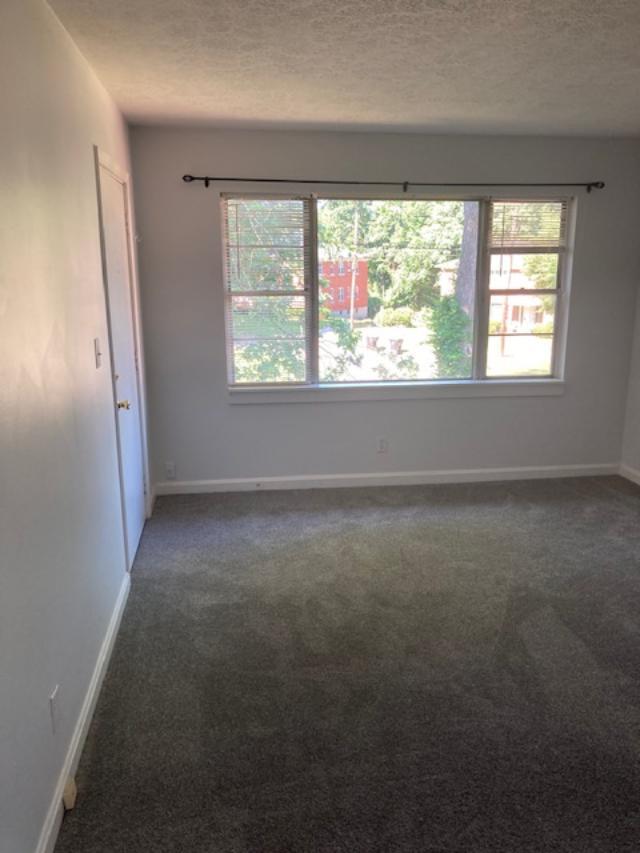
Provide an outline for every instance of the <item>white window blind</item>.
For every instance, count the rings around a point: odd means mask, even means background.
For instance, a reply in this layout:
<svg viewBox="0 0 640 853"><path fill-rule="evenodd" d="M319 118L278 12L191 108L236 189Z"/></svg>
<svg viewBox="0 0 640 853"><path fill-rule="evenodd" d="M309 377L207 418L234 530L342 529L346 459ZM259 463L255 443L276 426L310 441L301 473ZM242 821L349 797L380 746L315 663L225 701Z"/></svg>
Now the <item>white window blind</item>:
<svg viewBox="0 0 640 853"><path fill-rule="evenodd" d="M564 247L566 238L567 205L565 201L507 201L503 202L493 201L492 206L491 250L510 252L517 248L536 250L546 250Z"/></svg>
<svg viewBox="0 0 640 853"><path fill-rule="evenodd" d="M225 266L227 313L227 343L230 383L304 383L308 380L310 303L310 225L308 199L223 197L223 212L225 235Z"/></svg>

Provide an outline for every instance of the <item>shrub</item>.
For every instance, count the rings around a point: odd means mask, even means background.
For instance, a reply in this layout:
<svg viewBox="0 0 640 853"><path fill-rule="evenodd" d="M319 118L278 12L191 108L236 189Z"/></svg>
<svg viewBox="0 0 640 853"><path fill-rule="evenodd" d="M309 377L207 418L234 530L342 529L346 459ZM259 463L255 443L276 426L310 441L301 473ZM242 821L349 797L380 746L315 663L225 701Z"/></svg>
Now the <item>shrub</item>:
<svg viewBox="0 0 640 853"><path fill-rule="evenodd" d="M375 318L375 317L381 309L383 303L381 297L374 294L369 294L368 297L367 316L371 319Z"/></svg>
<svg viewBox="0 0 640 853"><path fill-rule="evenodd" d="M553 320L548 320L548 321L535 325L532 330L534 333L541 334L553 334L554 330L554 324Z"/></svg>
<svg viewBox="0 0 640 853"><path fill-rule="evenodd" d="M471 369L470 342L470 335L471 325L468 317L452 294L440 298L434 305L431 312L431 341L435 353L439 378L457 378L469 376Z"/></svg>
<svg viewBox="0 0 640 853"><path fill-rule="evenodd" d="M413 324L414 311L410 308L405 306L397 308L382 308L375 317L375 321L377 325L386 326L402 326L411 327Z"/></svg>

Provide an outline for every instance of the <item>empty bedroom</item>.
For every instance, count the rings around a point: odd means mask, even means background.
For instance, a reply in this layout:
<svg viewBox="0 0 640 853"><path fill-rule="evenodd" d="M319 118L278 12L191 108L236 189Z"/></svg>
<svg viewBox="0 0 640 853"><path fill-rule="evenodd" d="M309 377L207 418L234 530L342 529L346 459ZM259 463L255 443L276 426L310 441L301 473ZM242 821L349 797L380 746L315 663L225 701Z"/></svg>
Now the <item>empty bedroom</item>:
<svg viewBox="0 0 640 853"><path fill-rule="evenodd" d="M0 853L637 853L640 840L640 5L623 0L515 2L276 0L4 0L0 13L0 318Z"/></svg>

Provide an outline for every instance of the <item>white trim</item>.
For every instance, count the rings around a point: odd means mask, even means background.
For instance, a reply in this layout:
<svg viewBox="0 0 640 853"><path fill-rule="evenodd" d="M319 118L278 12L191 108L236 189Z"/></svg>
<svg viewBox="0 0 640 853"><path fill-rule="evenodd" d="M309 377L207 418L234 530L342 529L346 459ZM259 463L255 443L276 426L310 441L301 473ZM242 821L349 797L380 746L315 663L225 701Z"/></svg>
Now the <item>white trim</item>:
<svg viewBox="0 0 640 853"><path fill-rule="evenodd" d="M132 563L129 559L129 552L125 506L125 499L119 424L116 405L117 395L115 379L113 337L109 303L108 278L102 197L102 184L101 167L108 171L116 180L120 180L117 169L112 160L94 144L94 158L99 240L102 271L105 319L109 349L109 365L113 405L113 420L117 452L118 476L119 481L122 527L122 537L125 565L129 571Z"/></svg>
<svg viewBox="0 0 640 853"><path fill-rule="evenodd" d="M414 399L418 397L464 396L534 396L518 390L488 393L480 391L452 392L451 385L471 385L470 381L457 382L378 382L333 384L322 387L316 374L318 345L317 306L319 297L318 256L317 199L330 197L307 188L303 194L285 193L247 193L218 191L223 224L221 234L225 304L225 335L229 402L234 403L267 403L354 400ZM235 385L234 337L231 318L233 299L243 295L262 295L263 291L234 291L229 288L227 264L229 249L228 218L228 201L246 198L297 200L304 204L304 236L306 332L305 337L305 382L288 386L284 383L258 383L252 386ZM564 366L571 264L564 261L565 255L571 255L573 244L567 241L575 236L574 196L538 196L528 193L513 198L500 195L476 198L464 195L461 200L479 204L475 283L473 297L472 351L470 376L473 383L501 380L513 381L514 386L524 387L526 378L509 375L487 377L487 350L489 339L491 298L494 293L500 295L552 293L555 297L555 324L551 336L552 351L549 374L538 378L561 382L563 375L557 367ZM529 203L561 203L564 217L564 239L560 244L529 247L523 244L503 247L491 245L493 208L496 203ZM528 253L558 255L557 287L552 290L517 290L491 288L491 257L495 254ZM297 392L297 398L279 399L274 396L273 391ZM367 200L370 195L357 192L346 196L347 201ZM432 388L419 394L404 389L413 385ZM300 291L264 291L265 296L286 295ZM393 385L402 386L404 394L392 393L388 388ZM242 399L239 395L250 392L255 395L252 400ZM552 395L562 392L548 390L535 396ZM257 394L262 391L270 392L269 398L261 399ZM435 390L437 384L448 389L445 393ZM311 258L311 275L307 269L309 253ZM406 202L412 196L405 193L401 198Z"/></svg>
<svg viewBox="0 0 640 853"><path fill-rule="evenodd" d="M619 467L619 475L640 486L640 470L627 465L622 462Z"/></svg>
<svg viewBox="0 0 640 853"><path fill-rule="evenodd" d="M130 589L130 576L127 572L123 578L122 582L90 682L80 711L43 826L35 853L53 853L62 820L63 812L62 797L68 778L74 776L76 771L101 687L111 655Z"/></svg>
<svg viewBox="0 0 640 853"><path fill-rule="evenodd" d="M314 387L296 386L236 386L228 389L228 403L233 404L244 404L316 403L320 402L441 399L445 398L476 398L561 396L565 390L565 381L558 379L547 378L543 379L502 380L496 379L420 382L356 383L318 385Z"/></svg>
<svg viewBox="0 0 640 853"><path fill-rule="evenodd" d="M222 198L228 197L285 199L294 197L302 199L314 196L321 200L328 199L356 200L423 201L555 201L574 196L584 184L578 183L567 186L552 183L539 185L513 184L506 188L489 183L452 186L445 181L436 186L411 189L411 181L407 193L400 189L404 182L397 181L398 190L371 182L366 185L350 184L331 188L321 181L315 184L302 184L294 179L283 183L260 183L260 188L256 189L256 182L249 179L231 181L220 178L209 188ZM556 188L561 195L550 192L550 188Z"/></svg>
<svg viewBox="0 0 640 853"><path fill-rule="evenodd" d="M139 267L137 249L138 238L136 233L133 194L133 187L130 175L126 172L125 187L127 222L127 233L130 263L131 286L134 316L133 321L136 350L136 375L137 375L143 457L143 470L145 489L145 508L149 517L152 511L151 487L148 440L148 412L146 386L146 368L143 333L140 283L138 271Z"/></svg>
<svg viewBox="0 0 640 853"><path fill-rule="evenodd" d="M157 496L157 488L155 483L150 489L150 498L148 508L147 519L151 518L153 513Z"/></svg>
<svg viewBox="0 0 640 853"><path fill-rule="evenodd" d="M146 391L146 372L141 314L141 303L140 284L138 272L137 239L135 232L135 217L133 203L133 191L130 173L119 166L109 155L97 146L94 146L98 200L101 249L104 253L103 239L101 186L100 181L100 167L106 169L123 186L131 298L133 315L132 320L136 364L135 366L143 463L143 474L145 490L145 509L147 518L151 515L152 509L148 438L148 411ZM108 285L106 269L106 261L103 257L103 273L107 315L108 321Z"/></svg>
<svg viewBox="0 0 640 853"><path fill-rule="evenodd" d="M408 471L336 474L273 476L258 478L240 478L181 481L166 481L156 484L156 494L161 495L267 490L301 489L370 486L428 484L457 483L528 479L612 475L619 473L619 466L616 462L608 464L538 466L476 469L457 469L426 471Z"/></svg>

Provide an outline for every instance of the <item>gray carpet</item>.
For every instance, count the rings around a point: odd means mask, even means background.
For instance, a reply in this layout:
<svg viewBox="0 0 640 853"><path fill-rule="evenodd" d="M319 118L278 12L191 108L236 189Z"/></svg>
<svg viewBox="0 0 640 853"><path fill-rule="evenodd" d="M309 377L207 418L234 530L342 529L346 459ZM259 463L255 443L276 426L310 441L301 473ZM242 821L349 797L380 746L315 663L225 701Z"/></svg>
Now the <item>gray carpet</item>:
<svg viewBox="0 0 640 853"><path fill-rule="evenodd" d="M131 596L78 773L79 805L64 821L56 853L193 853L415 851L639 851L640 842L640 489L617 477L509 483L161 498L146 529L134 570Z"/></svg>

